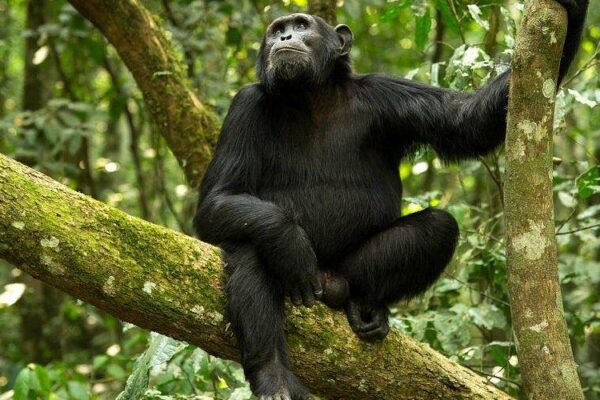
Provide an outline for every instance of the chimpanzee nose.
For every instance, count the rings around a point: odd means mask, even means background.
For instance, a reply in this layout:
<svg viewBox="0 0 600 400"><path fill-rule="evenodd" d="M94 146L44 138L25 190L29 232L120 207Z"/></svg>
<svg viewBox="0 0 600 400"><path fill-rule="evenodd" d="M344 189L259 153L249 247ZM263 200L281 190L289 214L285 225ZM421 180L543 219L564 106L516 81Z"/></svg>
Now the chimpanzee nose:
<svg viewBox="0 0 600 400"><path fill-rule="evenodd" d="M290 40L292 37L291 33L290 35L285 36L281 36L280 38L282 42L283 41Z"/></svg>

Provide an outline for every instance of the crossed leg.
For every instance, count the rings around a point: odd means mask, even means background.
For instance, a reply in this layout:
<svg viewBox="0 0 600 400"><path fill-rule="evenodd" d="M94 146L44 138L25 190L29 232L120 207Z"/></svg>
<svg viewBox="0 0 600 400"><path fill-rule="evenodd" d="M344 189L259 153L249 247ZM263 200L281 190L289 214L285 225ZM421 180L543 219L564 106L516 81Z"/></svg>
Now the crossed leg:
<svg viewBox="0 0 600 400"><path fill-rule="evenodd" d="M345 307L350 325L358 336L366 340L379 340L384 338L389 330L387 322L388 312L386 304L405 298L410 298L426 290L440 275L450 260L455 249L459 233L456 221L448 212L430 208L397 219L393 224L369 238L342 260L338 272L348 280L350 288L350 299Z"/></svg>

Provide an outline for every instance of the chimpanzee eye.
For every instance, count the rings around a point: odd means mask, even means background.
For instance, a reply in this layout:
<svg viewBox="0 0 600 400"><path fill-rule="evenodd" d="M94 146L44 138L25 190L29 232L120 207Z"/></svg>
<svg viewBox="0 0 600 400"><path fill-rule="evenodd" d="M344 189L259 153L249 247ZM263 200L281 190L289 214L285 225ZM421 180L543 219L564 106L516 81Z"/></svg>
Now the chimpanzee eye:
<svg viewBox="0 0 600 400"><path fill-rule="evenodd" d="M308 29L307 28L307 26L304 22L300 22L295 25L295 30L299 30L299 31Z"/></svg>
<svg viewBox="0 0 600 400"><path fill-rule="evenodd" d="M278 36L276 35L281 35L285 32L284 31L283 27L280 26L276 28L273 31L273 35Z"/></svg>

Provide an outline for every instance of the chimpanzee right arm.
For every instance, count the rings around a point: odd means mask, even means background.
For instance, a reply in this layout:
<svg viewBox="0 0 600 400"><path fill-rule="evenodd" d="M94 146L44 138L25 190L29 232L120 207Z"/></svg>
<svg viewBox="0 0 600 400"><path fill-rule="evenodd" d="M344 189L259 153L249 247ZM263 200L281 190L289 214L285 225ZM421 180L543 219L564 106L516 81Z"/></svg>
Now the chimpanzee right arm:
<svg viewBox="0 0 600 400"><path fill-rule="evenodd" d="M261 153L265 148L260 130L268 126L264 117L263 95L261 89L254 85L242 89L233 100L221 132L214 157L207 170L200 189L200 199L194 221L194 227L201 240L217 245L234 246L238 243L253 243L265 267L276 276L295 303L302 302L309 307L322 293L315 253L304 229L284 210L275 204L257 197L257 188L261 172Z"/></svg>

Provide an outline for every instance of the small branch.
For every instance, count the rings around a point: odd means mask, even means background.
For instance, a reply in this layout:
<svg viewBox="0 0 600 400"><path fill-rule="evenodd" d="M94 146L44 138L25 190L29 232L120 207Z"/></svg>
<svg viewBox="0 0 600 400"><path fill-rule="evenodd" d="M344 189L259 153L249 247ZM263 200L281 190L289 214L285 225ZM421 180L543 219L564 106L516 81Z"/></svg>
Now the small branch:
<svg viewBox="0 0 600 400"><path fill-rule="evenodd" d="M600 60L597 59L600 54L600 44L598 44L594 53L586 63L580 68L570 77L563 82L561 86L566 87L580 75L588 69L600 64Z"/></svg>
<svg viewBox="0 0 600 400"><path fill-rule="evenodd" d="M555 236L571 234L582 231L591 229L598 228L600 227L600 224L595 224L593 225L592 225L584 227L569 231L561 232L556 232Z"/></svg>

